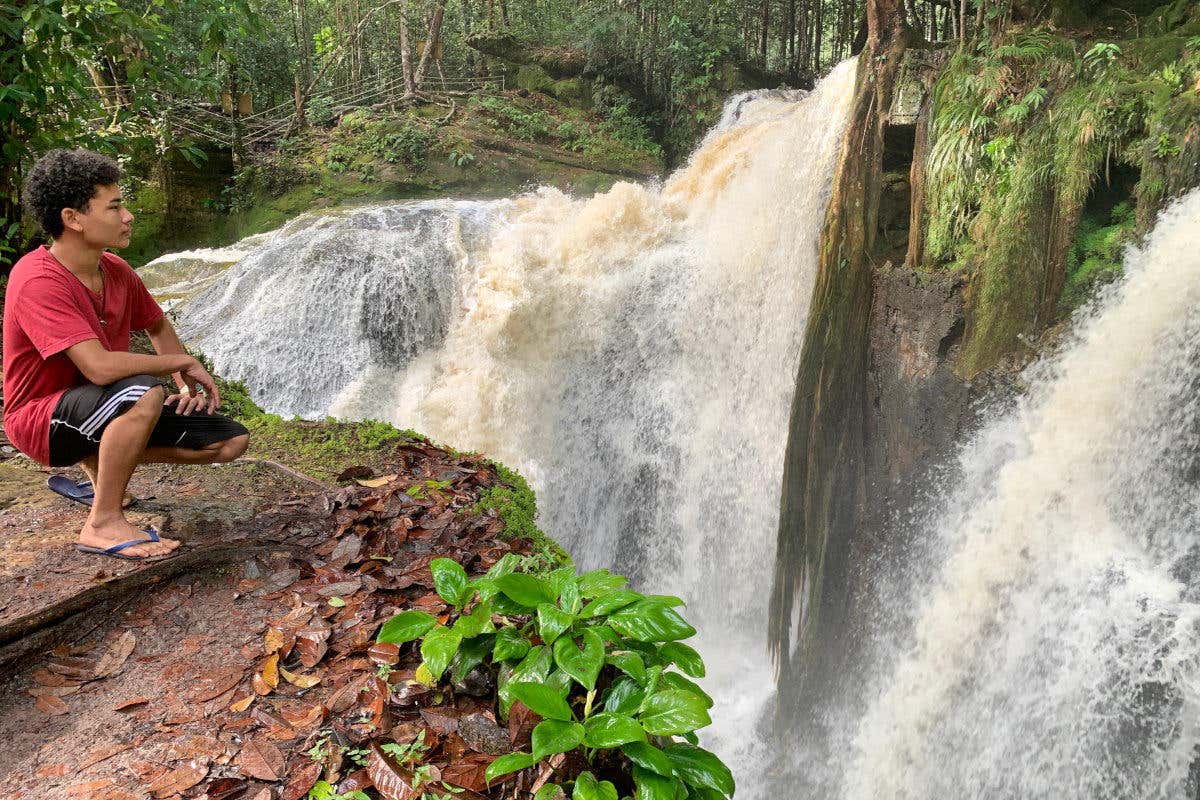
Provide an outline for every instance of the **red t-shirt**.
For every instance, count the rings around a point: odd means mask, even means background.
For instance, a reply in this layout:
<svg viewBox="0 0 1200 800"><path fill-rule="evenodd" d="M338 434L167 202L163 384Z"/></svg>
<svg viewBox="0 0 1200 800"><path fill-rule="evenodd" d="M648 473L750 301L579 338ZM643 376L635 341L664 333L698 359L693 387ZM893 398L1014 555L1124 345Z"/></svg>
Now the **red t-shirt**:
<svg viewBox="0 0 1200 800"><path fill-rule="evenodd" d="M40 463L49 465L49 422L52 414L64 390L88 382L63 351L87 339L97 339L109 351L128 351L131 330L149 328L164 314L137 274L123 259L106 251L101 258L106 287L103 294L105 326L101 325L97 311L102 297L89 289L43 246L23 256L11 270L5 298L3 324L3 355L4 431L17 448Z"/></svg>

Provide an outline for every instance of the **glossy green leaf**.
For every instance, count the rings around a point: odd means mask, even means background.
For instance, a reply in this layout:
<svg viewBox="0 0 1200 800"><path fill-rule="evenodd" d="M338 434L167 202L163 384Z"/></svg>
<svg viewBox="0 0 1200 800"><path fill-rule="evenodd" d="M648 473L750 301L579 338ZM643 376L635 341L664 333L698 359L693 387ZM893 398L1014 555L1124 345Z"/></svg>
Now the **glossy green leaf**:
<svg viewBox="0 0 1200 800"><path fill-rule="evenodd" d="M548 603L542 603L537 606L538 624L538 632L545 644L550 645L575 621L573 616Z"/></svg>
<svg viewBox="0 0 1200 800"><path fill-rule="evenodd" d="M662 673L658 684L663 688L671 688L691 692L701 699L704 703L706 708L712 708L714 701L699 685L685 677L674 672Z"/></svg>
<svg viewBox="0 0 1200 800"><path fill-rule="evenodd" d="M674 768L672 763L662 750L650 744L642 742L634 742L621 746L621 751L636 765L655 772L666 777L674 777Z"/></svg>
<svg viewBox="0 0 1200 800"><path fill-rule="evenodd" d="M488 654L492 651L494 638L491 634L484 634L463 641L452 663L451 681L455 683L461 682L469 672L484 661Z"/></svg>
<svg viewBox="0 0 1200 800"><path fill-rule="evenodd" d="M585 733L583 725L573 721L562 721L554 719L547 719L537 724L532 733L532 746L534 755L540 759L550 755L571 751L583 743Z"/></svg>
<svg viewBox="0 0 1200 800"><path fill-rule="evenodd" d="M563 610L572 615L578 614L582 605L581 595L577 581L571 580L564 583L560 591L559 598L559 605Z"/></svg>
<svg viewBox="0 0 1200 800"><path fill-rule="evenodd" d="M644 691L639 683L628 677L624 677L617 680L605 695L604 700L604 709L609 712L630 714L637 711L645 696Z"/></svg>
<svg viewBox="0 0 1200 800"><path fill-rule="evenodd" d="M643 600L621 609L608 617L608 623L618 632L636 640L650 642L664 642L691 637L696 633L695 629L691 626L673 609L653 601Z"/></svg>
<svg viewBox="0 0 1200 800"><path fill-rule="evenodd" d="M733 795L735 790L734 778L730 770L715 754L690 744L676 743L663 748L663 752L671 762L676 776L693 786L710 788L726 796Z"/></svg>
<svg viewBox="0 0 1200 800"><path fill-rule="evenodd" d="M646 595L647 600L671 607L685 607L686 603L682 598L672 595Z"/></svg>
<svg viewBox="0 0 1200 800"><path fill-rule="evenodd" d="M553 651L556 664L585 688L590 691L595 689L597 679L604 663L604 645L598 634L586 629L582 635L582 649L569 637L562 637L555 642Z"/></svg>
<svg viewBox="0 0 1200 800"><path fill-rule="evenodd" d="M539 759L531 754L517 752L502 756L491 763L485 771L485 779L488 784L505 775L524 769L537 763Z"/></svg>
<svg viewBox="0 0 1200 800"><path fill-rule="evenodd" d="M640 683L645 679L646 668L641 656L637 652L623 651L613 653L607 658L607 662L611 664Z"/></svg>
<svg viewBox="0 0 1200 800"><path fill-rule="evenodd" d="M440 678L457 652L462 640L461 635L449 628L439 626L428 633L423 640L421 646L421 653L425 665L435 680Z"/></svg>
<svg viewBox="0 0 1200 800"><path fill-rule="evenodd" d="M459 609L464 605L470 594L469 579L463 567L454 560L447 558L437 558L430 561L430 569L433 575L435 589L440 597L448 603Z"/></svg>
<svg viewBox="0 0 1200 800"><path fill-rule="evenodd" d="M495 662L523 659L531 649L531 642L519 630L509 627L503 627L497 633L492 657Z"/></svg>
<svg viewBox="0 0 1200 800"><path fill-rule="evenodd" d="M606 712L594 715L585 721L585 743L590 748L612 748L632 742L646 741L646 733L632 716Z"/></svg>
<svg viewBox="0 0 1200 800"><path fill-rule="evenodd" d="M566 796L564 791L560 785L552 783L547 783L541 787L534 796L534 800L565 800Z"/></svg>
<svg viewBox="0 0 1200 800"><path fill-rule="evenodd" d="M542 683L521 682L510 684L508 688L511 695L537 714L545 719L565 721L570 721L574 718L571 710L565 699L552 687Z"/></svg>
<svg viewBox="0 0 1200 800"><path fill-rule="evenodd" d="M552 604L557 600L557 595L549 582L531 575L520 573L510 573L496 578L496 584L503 594L515 602L531 610L536 609L538 605L543 603Z"/></svg>
<svg viewBox="0 0 1200 800"><path fill-rule="evenodd" d="M418 610L409 610L396 615L382 625L376 640L381 643L402 644L419 638L424 635L437 624L436 618L426 612Z"/></svg>
<svg viewBox="0 0 1200 800"><path fill-rule="evenodd" d="M607 781L598 781L591 772L582 772L576 779L572 795L572 800L617 800L618 794L614 785Z"/></svg>
<svg viewBox="0 0 1200 800"><path fill-rule="evenodd" d="M496 629L491 620L492 606L490 602L480 602L470 614L461 616L456 622L452 629L459 633L464 639L473 637L483 633L490 633Z"/></svg>
<svg viewBox="0 0 1200 800"><path fill-rule="evenodd" d="M553 669L545 680L546 685L550 686L556 690L560 696L566 698L570 693L573 684L571 676L561 669Z"/></svg>
<svg viewBox="0 0 1200 800"><path fill-rule="evenodd" d="M685 673L695 678L703 678L705 674L705 667L701 655L693 648L680 642L671 642L662 646L659 650L659 654L665 663L674 663Z"/></svg>
<svg viewBox="0 0 1200 800"><path fill-rule="evenodd" d="M626 585L628 581L622 576L612 574L606 569L598 569L581 576L578 580L582 596L586 598L592 598L620 588Z"/></svg>
<svg viewBox="0 0 1200 800"><path fill-rule="evenodd" d="M580 616L586 618L608 615L645 598L640 593L629 590L619 589L601 595L585 605Z"/></svg>
<svg viewBox="0 0 1200 800"><path fill-rule="evenodd" d="M648 733L661 736L677 735L696 730L711 724L711 719L703 701L691 692L669 689L657 692L648 697L642 705L638 718L643 727Z"/></svg>
<svg viewBox="0 0 1200 800"><path fill-rule="evenodd" d="M638 800L676 800L676 794L680 787L678 780L660 775L656 772L635 765L633 769L633 776Z"/></svg>

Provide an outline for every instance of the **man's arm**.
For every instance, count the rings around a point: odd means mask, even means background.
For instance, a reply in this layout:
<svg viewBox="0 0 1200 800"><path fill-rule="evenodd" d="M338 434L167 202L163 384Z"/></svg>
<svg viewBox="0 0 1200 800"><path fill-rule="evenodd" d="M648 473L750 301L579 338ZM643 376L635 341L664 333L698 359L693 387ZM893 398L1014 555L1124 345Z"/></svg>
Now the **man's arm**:
<svg viewBox="0 0 1200 800"><path fill-rule="evenodd" d="M106 385L131 375L146 374L165 376L178 373L189 387L197 385L203 388L208 398L210 410L219 403L219 393L211 376L194 357L182 353L176 354L148 355L109 351L96 339L88 339L69 347L64 351L88 381L98 385Z"/></svg>

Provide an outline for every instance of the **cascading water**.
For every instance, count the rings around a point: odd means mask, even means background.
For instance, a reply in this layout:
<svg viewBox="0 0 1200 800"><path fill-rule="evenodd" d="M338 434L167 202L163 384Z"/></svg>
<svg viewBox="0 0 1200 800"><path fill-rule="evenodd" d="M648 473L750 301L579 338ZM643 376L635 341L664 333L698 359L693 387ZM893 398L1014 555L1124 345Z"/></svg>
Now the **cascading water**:
<svg viewBox="0 0 1200 800"><path fill-rule="evenodd" d="M537 487L544 528L567 547L581 567L609 566L647 587L685 596L710 672L705 684L717 700L709 743L736 769L742 796L756 797L757 764L767 755L754 734L773 683L765 645L766 585L772 562L787 421L834 164L852 93L854 65L841 65L802 101L772 95L739 101L683 168L660 187L623 184L585 201L548 189L499 203L411 203L332 218L302 218L251 253L184 310L180 328L226 375L246 381L261 404L280 413L386 419L462 448L477 449L522 468Z"/></svg>
<svg viewBox="0 0 1200 800"><path fill-rule="evenodd" d="M958 473L942 507L928 517L912 569L891 574L897 591L880 602L891 636L880 645L872 692L841 720L845 750L820 796L880 800L951 798L1021 798L1025 800L1190 800L1198 792L1189 773L1200 754L1200 402L1200 189L1165 213L1143 249L1127 255L1127 277L1079 318L1074 337L1061 353L1030 370L1028 391L1016 408L993 419L961 453Z"/></svg>

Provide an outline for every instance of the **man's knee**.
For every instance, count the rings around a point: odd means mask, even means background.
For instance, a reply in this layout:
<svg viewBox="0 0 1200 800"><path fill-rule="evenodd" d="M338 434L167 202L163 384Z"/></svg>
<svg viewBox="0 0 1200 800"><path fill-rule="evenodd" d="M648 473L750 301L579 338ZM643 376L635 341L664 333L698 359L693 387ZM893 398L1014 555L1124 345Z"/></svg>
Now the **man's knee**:
<svg viewBox="0 0 1200 800"><path fill-rule="evenodd" d="M236 436L222 443L215 460L216 462L221 463L232 461L239 457L245 452L248 447L249 439L249 433Z"/></svg>
<svg viewBox="0 0 1200 800"><path fill-rule="evenodd" d="M146 391L123 416L132 416L153 425L161 415L166 397L164 387L160 384L155 384Z"/></svg>

